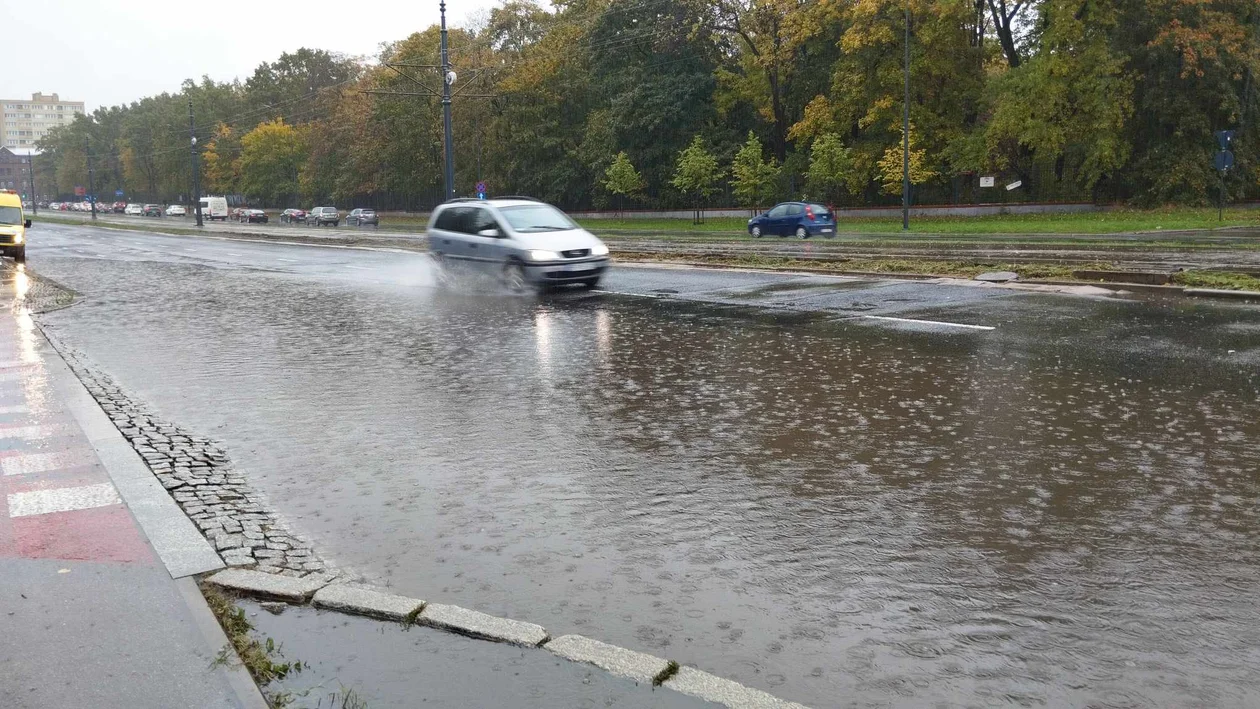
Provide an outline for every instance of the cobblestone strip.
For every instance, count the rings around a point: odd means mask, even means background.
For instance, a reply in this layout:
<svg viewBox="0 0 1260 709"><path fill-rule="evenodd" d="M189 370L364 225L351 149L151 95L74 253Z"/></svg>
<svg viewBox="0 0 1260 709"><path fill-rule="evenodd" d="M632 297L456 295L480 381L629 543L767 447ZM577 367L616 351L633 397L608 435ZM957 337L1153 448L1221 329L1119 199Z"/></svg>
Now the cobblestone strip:
<svg viewBox="0 0 1260 709"><path fill-rule="evenodd" d="M107 375L92 366L83 354L61 341L45 328L45 335L162 485L218 551L226 565L232 567L250 567L265 572L295 577L326 573L330 570L304 539L291 532L265 504L260 494L252 489L221 448L207 438L195 435L174 424L162 420L122 389Z"/></svg>

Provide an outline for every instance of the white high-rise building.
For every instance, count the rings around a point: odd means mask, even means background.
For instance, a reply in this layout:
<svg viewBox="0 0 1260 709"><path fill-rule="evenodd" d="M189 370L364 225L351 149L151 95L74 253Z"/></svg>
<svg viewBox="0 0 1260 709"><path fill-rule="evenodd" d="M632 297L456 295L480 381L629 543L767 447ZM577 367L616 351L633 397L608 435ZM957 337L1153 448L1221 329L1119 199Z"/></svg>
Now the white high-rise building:
<svg viewBox="0 0 1260 709"><path fill-rule="evenodd" d="M0 106L4 107L0 115L0 146L12 148L34 148L40 139L46 136L50 129L71 123L76 115L85 113L85 102L62 101L56 93L49 95L34 93L30 99L0 99Z"/></svg>

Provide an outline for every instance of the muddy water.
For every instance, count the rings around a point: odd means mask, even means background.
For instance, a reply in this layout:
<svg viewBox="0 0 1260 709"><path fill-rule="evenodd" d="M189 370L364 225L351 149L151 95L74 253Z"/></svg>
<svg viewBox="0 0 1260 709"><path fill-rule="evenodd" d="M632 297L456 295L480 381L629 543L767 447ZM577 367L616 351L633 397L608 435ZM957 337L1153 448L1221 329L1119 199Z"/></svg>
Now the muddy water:
<svg viewBox="0 0 1260 709"><path fill-rule="evenodd" d="M830 318L605 297L528 300L165 264L92 264L68 259L45 266L72 288L101 295L47 320L166 415L219 439L278 507L334 561L408 593L543 623L554 634L577 632L691 663L811 705L1249 706L1260 702L1260 518L1260 414L1256 383L1260 317L1240 308L1021 298L975 306L970 319L1000 325L992 334L892 329Z"/></svg>

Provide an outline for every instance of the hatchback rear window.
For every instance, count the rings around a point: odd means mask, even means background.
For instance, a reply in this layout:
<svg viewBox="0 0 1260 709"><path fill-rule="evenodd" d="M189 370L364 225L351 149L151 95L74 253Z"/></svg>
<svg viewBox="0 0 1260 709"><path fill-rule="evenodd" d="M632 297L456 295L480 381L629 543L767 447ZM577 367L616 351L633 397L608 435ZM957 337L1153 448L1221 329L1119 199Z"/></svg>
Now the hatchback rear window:
<svg viewBox="0 0 1260 709"><path fill-rule="evenodd" d="M810 204L809 207L815 217L827 218L831 216L829 208L823 205L815 204Z"/></svg>

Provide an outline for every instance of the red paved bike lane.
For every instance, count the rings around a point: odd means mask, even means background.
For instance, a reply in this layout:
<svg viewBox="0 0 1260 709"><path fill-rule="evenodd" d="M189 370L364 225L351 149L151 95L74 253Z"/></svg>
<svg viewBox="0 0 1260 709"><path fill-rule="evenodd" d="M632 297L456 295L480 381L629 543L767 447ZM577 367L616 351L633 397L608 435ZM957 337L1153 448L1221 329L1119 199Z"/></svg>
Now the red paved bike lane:
<svg viewBox="0 0 1260 709"><path fill-rule="evenodd" d="M0 318L0 557L12 557L153 564L158 562L77 423L50 390L50 381L35 347L38 335L28 316Z"/></svg>

